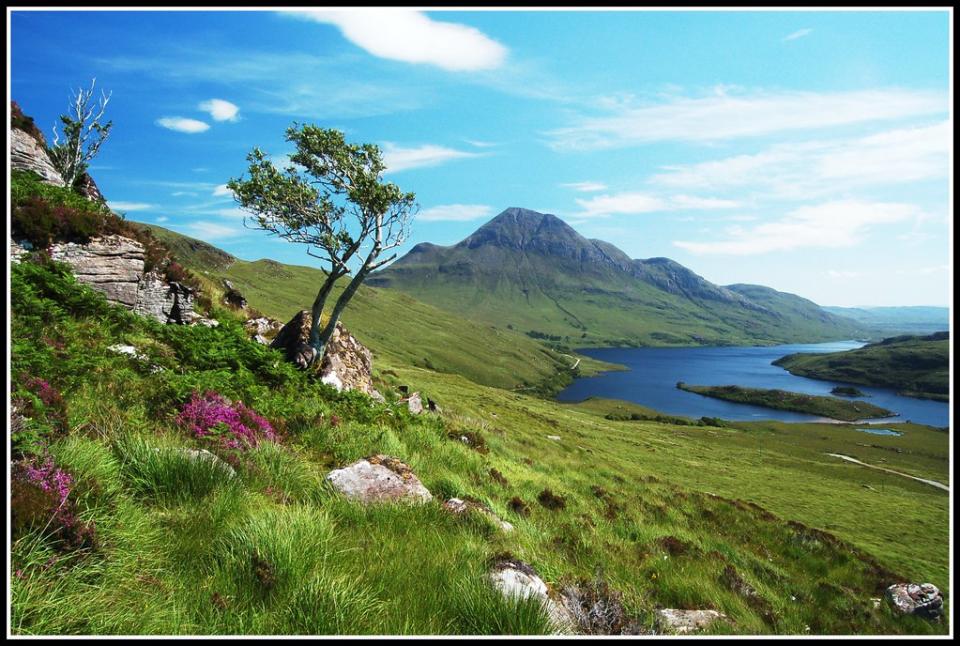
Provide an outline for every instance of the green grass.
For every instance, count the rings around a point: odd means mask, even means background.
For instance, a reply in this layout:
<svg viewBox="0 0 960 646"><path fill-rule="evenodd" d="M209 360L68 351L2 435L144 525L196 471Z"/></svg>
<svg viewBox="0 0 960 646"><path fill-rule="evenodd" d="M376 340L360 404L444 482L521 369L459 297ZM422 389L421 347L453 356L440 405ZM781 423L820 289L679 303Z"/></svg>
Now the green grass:
<svg viewBox="0 0 960 646"><path fill-rule="evenodd" d="M773 362L794 374L817 379L848 382L896 389L901 395L945 401L949 401L949 334L944 331L926 336L907 336L893 337L853 350L838 353L816 354L791 354Z"/></svg>
<svg viewBox="0 0 960 646"><path fill-rule="evenodd" d="M630 616L649 629L656 607L711 607L728 614L733 624L715 631L746 634L947 634L950 626L895 616L869 601L893 580L930 581L943 590L949 605L949 495L921 483L839 461L825 453L837 452L914 475L947 481L949 435L923 426L898 424L899 437L868 436L842 424L734 423L715 427L606 417L647 411L622 402L595 400L570 406L476 383L461 376L397 363L377 381L391 403L401 382L429 394L444 408L444 415L411 416L402 404L379 404L357 393L338 393L283 363L278 353L249 342L226 315L218 328L166 327L107 306L101 297L51 269L20 264L12 268L12 376L25 372L49 380L68 400L69 433L47 437L50 453L77 481L71 497L81 518L95 523L99 546L88 553L64 553L37 532L15 536L11 554L11 631L18 635L129 634L540 634L552 631L537 606L509 601L493 593L485 577L493 560L504 554L529 562L551 586L599 577L619 592ZM219 449L192 437L175 423L176 413L194 388L215 390L254 407L283 432L283 442L232 456L237 478L214 478L205 461L183 460L176 447ZM394 455L408 463L436 499L425 505L365 507L339 496L323 479L330 470L376 452ZM453 517L439 506L449 496L476 498L517 528L507 535L477 514ZM132 342L166 367L162 372L105 348L114 342ZM754 602L731 589L724 574L730 567L763 598ZM465 431L483 439L484 454L450 437ZM546 488L565 500L563 509L546 508L537 499ZM513 497L528 504L528 516L511 511Z"/></svg>
<svg viewBox="0 0 960 646"><path fill-rule="evenodd" d="M895 416L894 412L865 402L844 400L835 397L819 396L773 389L748 388L734 385L720 386L710 386L690 385L680 382L676 388L708 397L780 410L792 411L817 415L850 422L865 419Z"/></svg>

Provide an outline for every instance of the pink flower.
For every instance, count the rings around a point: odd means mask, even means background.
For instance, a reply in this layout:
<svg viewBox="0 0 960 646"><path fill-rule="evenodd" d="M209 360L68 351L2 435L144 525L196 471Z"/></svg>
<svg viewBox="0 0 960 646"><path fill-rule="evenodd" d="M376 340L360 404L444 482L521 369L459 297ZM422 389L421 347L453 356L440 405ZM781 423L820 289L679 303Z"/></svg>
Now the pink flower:
<svg viewBox="0 0 960 646"><path fill-rule="evenodd" d="M185 404L177 418L177 422L192 432L195 437L217 436L221 445L230 449L243 449L257 446L260 440L277 441L277 435L268 421L241 402L232 403L217 392L209 391L202 396L195 392L189 401Z"/></svg>

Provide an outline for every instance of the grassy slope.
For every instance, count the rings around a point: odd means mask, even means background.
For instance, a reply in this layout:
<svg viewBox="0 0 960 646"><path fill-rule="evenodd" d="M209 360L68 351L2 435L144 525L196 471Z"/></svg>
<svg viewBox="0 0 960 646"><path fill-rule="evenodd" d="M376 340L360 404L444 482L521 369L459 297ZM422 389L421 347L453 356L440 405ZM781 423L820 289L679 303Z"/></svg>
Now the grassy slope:
<svg viewBox="0 0 960 646"><path fill-rule="evenodd" d="M403 293L362 286L342 316L344 323L374 354L376 368L385 369L395 365L414 365L462 375L479 383L505 388L526 388L546 382L561 383L556 376L574 363L575 358L563 355L520 333L483 324L422 303ZM210 262L212 254L197 241L160 227L145 225L168 246L182 263L208 279L210 291L222 290L219 279L228 278L247 299L249 304L264 313L285 322L296 312L310 307L324 273L311 267L287 265L268 260L250 262L234 259L230 262ZM614 366L581 356L580 374L591 374ZM343 283L338 283L332 298L339 295Z"/></svg>
<svg viewBox="0 0 960 646"><path fill-rule="evenodd" d="M781 410L793 411L832 418L843 421L855 421L864 419L894 416L894 412L865 402L844 400L833 397L817 396L774 389L760 389L735 386L704 386L679 384L677 388L709 397Z"/></svg>
<svg viewBox="0 0 960 646"><path fill-rule="evenodd" d="M780 358L774 363L795 374L811 378L893 388L905 395L947 401L949 397L949 340L945 332L922 337L895 337L851 351L825 354L795 354Z"/></svg>
<svg viewBox="0 0 960 646"><path fill-rule="evenodd" d="M226 320L219 328L168 328L127 315L105 316L102 308L88 307L79 315L65 312L59 297L28 301L40 280L15 271L14 373L30 369L62 389L69 402L72 433L52 443L53 456L74 474L81 517L95 522L101 547L85 557L62 556L50 566L51 546L31 533L13 544L12 629L14 633L480 633L548 630L531 608L513 608L491 593L482 576L491 557L507 551L529 562L552 584L599 574L623 594L627 610L649 626L654 607L717 607L735 622L716 630L746 633L945 633L949 626L893 616L885 606L875 611L870 600L884 583L901 578L934 582L948 594L948 495L930 486L837 461L823 453L838 452L924 477L947 480L947 434L920 426L898 425L899 438L865 436L841 425L739 424L732 428L607 421L605 414L630 405L592 400L582 405L562 405L417 367L396 367L397 377L379 385L391 397L391 383L411 384L442 404L445 416L412 418L402 406L376 405L361 395L340 395L271 360L275 353L242 340L242 332ZM244 455L235 480L207 477L202 466L150 448L194 444L173 420L179 405L194 387L212 388L248 402L287 431L281 447L268 445ZM456 520L437 506L365 508L345 501L326 487L321 478L332 468L379 451L405 459L435 496L479 497L518 529L502 535L479 516ZM167 369L156 374L135 360L105 350L116 342L134 343ZM750 602L723 584L723 570L730 565L766 602ZM566 509L549 511L535 501L545 487L566 499ZM447 436L466 431L482 438L488 451L482 454ZM273 583L265 584L250 561L254 552L269 563ZM531 506L529 517L512 513L506 503L517 496ZM489 476L492 467L504 475L505 486ZM174 474L191 486L169 487ZM64 347L44 344L52 334ZM826 535L787 520L826 530Z"/></svg>

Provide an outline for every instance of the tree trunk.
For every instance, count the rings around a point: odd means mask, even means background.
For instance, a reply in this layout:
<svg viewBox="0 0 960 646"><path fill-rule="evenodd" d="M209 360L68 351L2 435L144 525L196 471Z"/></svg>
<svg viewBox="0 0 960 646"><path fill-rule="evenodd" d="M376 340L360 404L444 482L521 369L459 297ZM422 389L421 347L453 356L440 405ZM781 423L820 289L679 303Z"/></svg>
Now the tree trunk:
<svg viewBox="0 0 960 646"><path fill-rule="evenodd" d="M318 292L313 304L311 312L311 323L310 334L308 344L316 351L310 362L311 366L316 361L321 359L324 353L326 343L329 337L325 338L321 343L320 322L323 309L326 301L333 288L335 283L344 273L332 272L329 274Z"/></svg>
<svg viewBox="0 0 960 646"><path fill-rule="evenodd" d="M340 316L350 300L353 296L369 272L369 259L353 278L341 294L336 303L325 328L320 334L319 339L319 343L316 347L319 353L317 359L322 358L322 354L334 331Z"/></svg>

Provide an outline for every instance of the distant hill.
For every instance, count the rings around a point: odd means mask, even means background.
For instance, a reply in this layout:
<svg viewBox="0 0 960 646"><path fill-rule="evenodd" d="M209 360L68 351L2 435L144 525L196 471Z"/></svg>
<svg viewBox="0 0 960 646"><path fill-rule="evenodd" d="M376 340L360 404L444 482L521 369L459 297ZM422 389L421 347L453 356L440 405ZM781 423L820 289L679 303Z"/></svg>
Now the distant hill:
<svg viewBox="0 0 960 646"><path fill-rule="evenodd" d="M429 303L497 326L518 329L533 337L550 339L583 347L601 345L723 345L810 342L862 337L867 334L867 326L823 310L809 300L760 286L738 285L726 287L716 285L669 258L632 259L611 243L585 238L556 216L519 208L508 208L457 245L446 247L425 243L415 246L408 254L368 279L370 285L398 289Z"/></svg>
<svg viewBox="0 0 960 646"><path fill-rule="evenodd" d="M859 308L824 306L823 309L834 314L851 318L867 326L887 334L928 334L939 331L945 331L949 329L949 307L919 306L889 307L865 307Z"/></svg>
<svg viewBox="0 0 960 646"><path fill-rule="evenodd" d="M817 379L845 382L898 389L902 395L945 401L949 400L949 332L940 332L926 336L897 336L851 351L823 354L798 353L785 356L773 362L794 374Z"/></svg>

